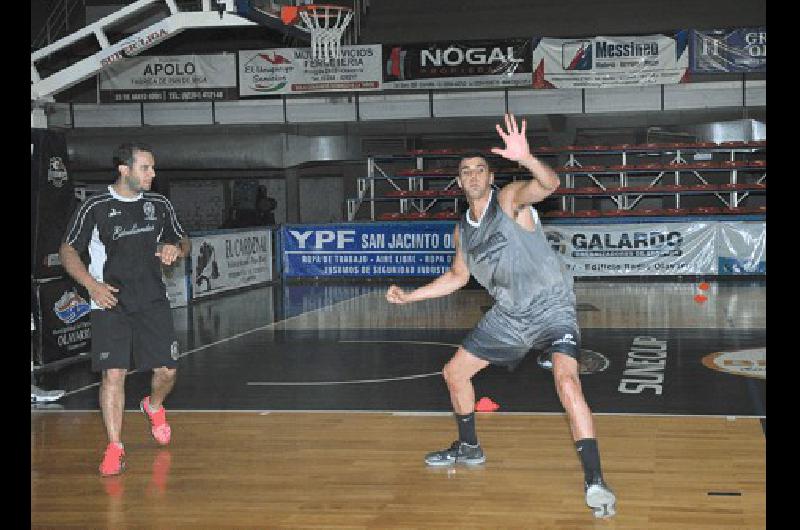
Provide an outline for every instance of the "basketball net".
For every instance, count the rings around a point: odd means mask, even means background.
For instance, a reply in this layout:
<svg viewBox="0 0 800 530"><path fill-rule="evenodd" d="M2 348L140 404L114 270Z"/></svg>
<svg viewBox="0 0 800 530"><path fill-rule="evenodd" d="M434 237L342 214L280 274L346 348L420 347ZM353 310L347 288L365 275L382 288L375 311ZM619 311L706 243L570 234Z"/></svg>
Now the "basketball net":
<svg viewBox="0 0 800 530"><path fill-rule="evenodd" d="M282 13L284 23L295 23L299 17L305 28L309 30L311 37L312 58L326 61L341 58L341 40L345 30L353 15L352 10L344 6L326 5L319 4L295 7L284 7Z"/></svg>

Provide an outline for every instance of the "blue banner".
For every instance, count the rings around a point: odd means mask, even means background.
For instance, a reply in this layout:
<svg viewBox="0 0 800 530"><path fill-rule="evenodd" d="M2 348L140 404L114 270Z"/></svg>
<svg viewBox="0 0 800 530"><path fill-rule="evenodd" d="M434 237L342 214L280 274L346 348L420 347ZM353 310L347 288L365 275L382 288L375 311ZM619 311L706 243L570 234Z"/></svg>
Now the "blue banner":
<svg viewBox="0 0 800 530"><path fill-rule="evenodd" d="M767 53L766 40L767 32L766 27L749 27L735 29L702 31L692 30L692 35L690 41L690 72L695 73L766 72Z"/></svg>
<svg viewBox="0 0 800 530"><path fill-rule="evenodd" d="M284 277L386 277L409 276L439 276L450 269L454 253L453 234L455 223L451 221L417 222L359 223L308 225L287 225L281 228L283 271Z"/></svg>

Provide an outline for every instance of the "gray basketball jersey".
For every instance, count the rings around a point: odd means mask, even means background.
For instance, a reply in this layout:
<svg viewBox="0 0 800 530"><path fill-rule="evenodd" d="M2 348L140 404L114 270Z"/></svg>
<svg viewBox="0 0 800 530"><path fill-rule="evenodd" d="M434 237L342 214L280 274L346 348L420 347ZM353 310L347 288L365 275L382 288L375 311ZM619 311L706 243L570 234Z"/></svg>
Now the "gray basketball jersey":
<svg viewBox="0 0 800 530"><path fill-rule="evenodd" d="M535 209L531 207L535 228L533 232L528 231L503 212L493 189L486 209L481 219L475 223L468 210L459 222L461 249L470 272L493 297L498 305L510 313L521 314L544 309L541 305L574 306L575 302L572 277L562 260L553 250L547 240Z"/></svg>

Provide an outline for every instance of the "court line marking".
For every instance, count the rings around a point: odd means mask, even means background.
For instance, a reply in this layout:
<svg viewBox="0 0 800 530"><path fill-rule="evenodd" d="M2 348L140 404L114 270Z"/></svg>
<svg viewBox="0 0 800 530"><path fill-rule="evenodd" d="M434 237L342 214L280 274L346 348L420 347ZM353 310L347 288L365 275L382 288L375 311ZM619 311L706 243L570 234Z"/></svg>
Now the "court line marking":
<svg viewBox="0 0 800 530"><path fill-rule="evenodd" d="M349 384L378 383L422 378L441 375L443 371L433 372L434 373L419 374L407 376L400 376L388 378L341 381L331 381L327 382L323 381L313 382L249 382L245 385L252 386L317 386ZM452 347L459 347L459 345L448 343L433 342L406 340L339 340L338 343L394 343L413 344L438 345Z"/></svg>
<svg viewBox="0 0 800 530"><path fill-rule="evenodd" d="M303 313L259 327L251 329L217 341L187 351L179 355L178 360L191 354L241 337L259 331L263 331L274 327L280 324L325 310L330 310L336 306L350 302L357 299L374 295L374 292L369 292L334 304ZM80 388L66 392L62 397L66 397L88 389L96 387L100 385L102 381L99 381ZM138 370L131 370L127 375L141 372Z"/></svg>
<svg viewBox="0 0 800 530"><path fill-rule="evenodd" d="M329 385L352 384L376 383L415 379L441 375L441 371L430 373L379 379L354 380L346 381L329 381L307 382L251 382L245 383L249 386L322 386Z"/></svg>

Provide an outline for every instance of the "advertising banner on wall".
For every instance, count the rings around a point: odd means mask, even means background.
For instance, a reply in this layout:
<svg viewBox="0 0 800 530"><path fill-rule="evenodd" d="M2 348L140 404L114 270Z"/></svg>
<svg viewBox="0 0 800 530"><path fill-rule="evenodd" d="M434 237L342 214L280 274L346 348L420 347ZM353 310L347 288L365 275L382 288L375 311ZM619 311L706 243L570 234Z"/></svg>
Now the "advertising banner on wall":
<svg viewBox="0 0 800 530"><path fill-rule="evenodd" d="M532 52L533 88L603 88L684 83L689 64L688 30L683 30L672 36L664 35L599 37L578 39L557 39L547 38L535 39Z"/></svg>
<svg viewBox="0 0 800 530"><path fill-rule="evenodd" d="M282 227L283 248L281 250L285 277L383 277L406 276L438 276L448 271L454 254L453 236L454 222L407 222L327 224L321 225L289 225Z"/></svg>
<svg viewBox="0 0 800 530"><path fill-rule="evenodd" d="M36 282L34 286L37 305L35 325L38 332L40 360L42 365L76 356L91 351L90 299L87 290L68 277L41 282Z"/></svg>
<svg viewBox="0 0 800 530"><path fill-rule="evenodd" d="M272 280L272 231L266 228L245 230L191 236L192 249L191 254L192 258L190 276L192 284L192 300L226 291Z"/></svg>
<svg viewBox="0 0 800 530"><path fill-rule="evenodd" d="M716 274L715 224L708 222L692 222L688 223L651 223L579 225L572 226L558 225L545 226L545 232L552 247L563 259L575 276L655 275Z"/></svg>
<svg viewBox="0 0 800 530"><path fill-rule="evenodd" d="M692 29L690 41L690 67L692 72L697 73L756 72L765 72L767 59L767 27L749 27L734 29L712 30L702 31Z"/></svg>
<svg viewBox="0 0 800 530"><path fill-rule="evenodd" d="M391 45L383 47L383 59L384 63L383 78L385 89L437 89L460 88L485 88L519 86L530 86L531 76L531 39L508 39L510 40L445 42L408 45Z"/></svg>
<svg viewBox="0 0 800 530"><path fill-rule="evenodd" d="M110 65L99 74L100 102L105 103L136 102L172 102L226 100L237 99L236 78L236 55L224 54L204 55L150 56L128 58Z"/></svg>
<svg viewBox="0 0 800 530"><path fill-rule="evenodd" d="M362 91L382 89L381 70L381 45L341 46L342 57L331 62L312 58L310 47L239 51L239 92L241 96L255 96L340 91Z"/></svg>
<svg viewBox="0 0 800 530"><path fill-rule="evenodd" d="M719 274L729 275L742 274L766 274L766 222L720 222L717 228L718 232L717 243L718 266Z"/></svg>

